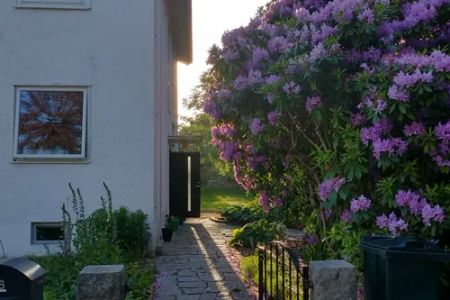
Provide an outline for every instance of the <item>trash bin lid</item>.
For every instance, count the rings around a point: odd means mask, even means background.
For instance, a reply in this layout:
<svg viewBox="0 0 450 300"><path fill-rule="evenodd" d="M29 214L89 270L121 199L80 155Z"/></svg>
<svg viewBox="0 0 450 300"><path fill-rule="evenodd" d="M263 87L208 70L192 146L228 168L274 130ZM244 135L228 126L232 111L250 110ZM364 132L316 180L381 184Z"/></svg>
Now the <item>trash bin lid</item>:
<svg viewBox="0 0 450 300"><path fill-rule="evenodd" d="M367 251L375 253L384 257L391 257L422 260L433 261L441 261L445 262L450 261L450 252L447 252L435 245L421 241L413 237L397 237L375 236L367 236L362 238L360 245L360 247Z"/></svg>
<svg viewBox="0 0 450 300"><path fill-rule="evenodd" d="M5 266L10 269L16 270L18 272L22 274L31 281L37 280L38 279L46 274L46 272L41 266L34 262L28 259L22 258L11 258L13 259L8 259L0 262L0 269Z"/></svg>

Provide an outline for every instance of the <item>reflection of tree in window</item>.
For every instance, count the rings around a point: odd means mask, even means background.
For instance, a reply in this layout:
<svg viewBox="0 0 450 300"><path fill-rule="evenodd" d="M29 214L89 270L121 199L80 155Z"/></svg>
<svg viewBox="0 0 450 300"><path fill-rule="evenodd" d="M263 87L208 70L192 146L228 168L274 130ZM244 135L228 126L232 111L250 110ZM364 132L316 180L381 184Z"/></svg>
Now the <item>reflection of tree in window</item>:
<svg viewBox="0 0 450 300"><path fill-rule="evenodd" d="M22 90L20 93L20 112L19 123L18 150L18 154L80 154L82 146L83 106L83 92L79 91L32 91Z"/></svg>

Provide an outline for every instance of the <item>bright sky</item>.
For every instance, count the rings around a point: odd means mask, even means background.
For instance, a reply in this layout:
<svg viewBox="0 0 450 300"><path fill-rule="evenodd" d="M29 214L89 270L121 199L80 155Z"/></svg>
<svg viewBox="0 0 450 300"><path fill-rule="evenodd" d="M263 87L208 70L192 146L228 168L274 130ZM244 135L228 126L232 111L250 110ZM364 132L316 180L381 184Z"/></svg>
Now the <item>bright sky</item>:
<svg viewBox="0 0 450 300"><path fill-rule="evenodd" d="M179 116L190 116L189 112L182 104L182 99L189 97L193 88L199 84L199 78L202 72L207 69L206 60L208 56L208 50L214 44L219 44L224 31L233 29L243 25L247 25L250 19L255 16L258 8L270 1L268 0L192 0L193 28L193 63L187 66L180 63L178 65L178 112Z"/></svg>

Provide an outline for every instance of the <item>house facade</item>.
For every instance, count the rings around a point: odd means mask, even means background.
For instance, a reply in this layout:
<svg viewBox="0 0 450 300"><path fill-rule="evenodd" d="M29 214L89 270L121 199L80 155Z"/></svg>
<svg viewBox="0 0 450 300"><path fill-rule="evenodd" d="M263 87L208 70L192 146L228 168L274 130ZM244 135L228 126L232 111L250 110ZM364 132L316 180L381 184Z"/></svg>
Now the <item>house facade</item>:
<svg viewBox="0 0 450 300"><path fill-rule="evenodd" d="M125 206L132 210L142 209L149 217L153 248L160 244L160 229L169 210L169 152L168 137L175 134L177 123L176 94L176 61L191 62L191 4L189 0L1 0L0 8L0 256L14 257L31 253L44 253L48 248L57 250L59 243L55 237L61 225L63 202L71 208L71 196L68 183L80 189L85 201L86 211L90 212L100 207L100 196L104 194L103 181L111 188L114 207Z"/></svg>

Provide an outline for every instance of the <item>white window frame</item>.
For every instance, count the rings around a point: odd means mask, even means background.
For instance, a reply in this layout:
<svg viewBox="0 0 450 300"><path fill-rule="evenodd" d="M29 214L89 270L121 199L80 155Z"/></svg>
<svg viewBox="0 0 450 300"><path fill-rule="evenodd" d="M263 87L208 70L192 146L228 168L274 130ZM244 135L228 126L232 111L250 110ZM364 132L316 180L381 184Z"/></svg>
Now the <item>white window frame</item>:
<svg viewBox="0 0 450 300"><path fill-rule="evenodd" d="M92 0L16 0L16 8L32 8L55 9L62 9L83 10L90 10L92 6Z"/></svg>
<svg viewBox="0 0 450 300"><path fill-rule="evenodd" d="M61 222L32 222L31 225L31 243L36 245L37 244L59 244L63 241L65 236L64 229L64 224ZM37 227L40 226L50 228L61 228L63 231L63 238L59 240L38 240L37 237Z"/></svg>
<svg viewBox="0 0 450 300"><path fill-rule="evenodd" d="M86 137L87 133L87 109L88 87L67 87L63 86L59 87L43 86L15 86L15 121L13 149L13 161L22 160L26 161L29 160L43 161L62 160L64 161L69 160L83 160L87 158L86 145L87 141ZM81 154L21 154L17 153L18 147L19 130L20 108L20 95L21 91L51 91L74 92L83 92L83 110L82 131L82 135Z"/></svg>

